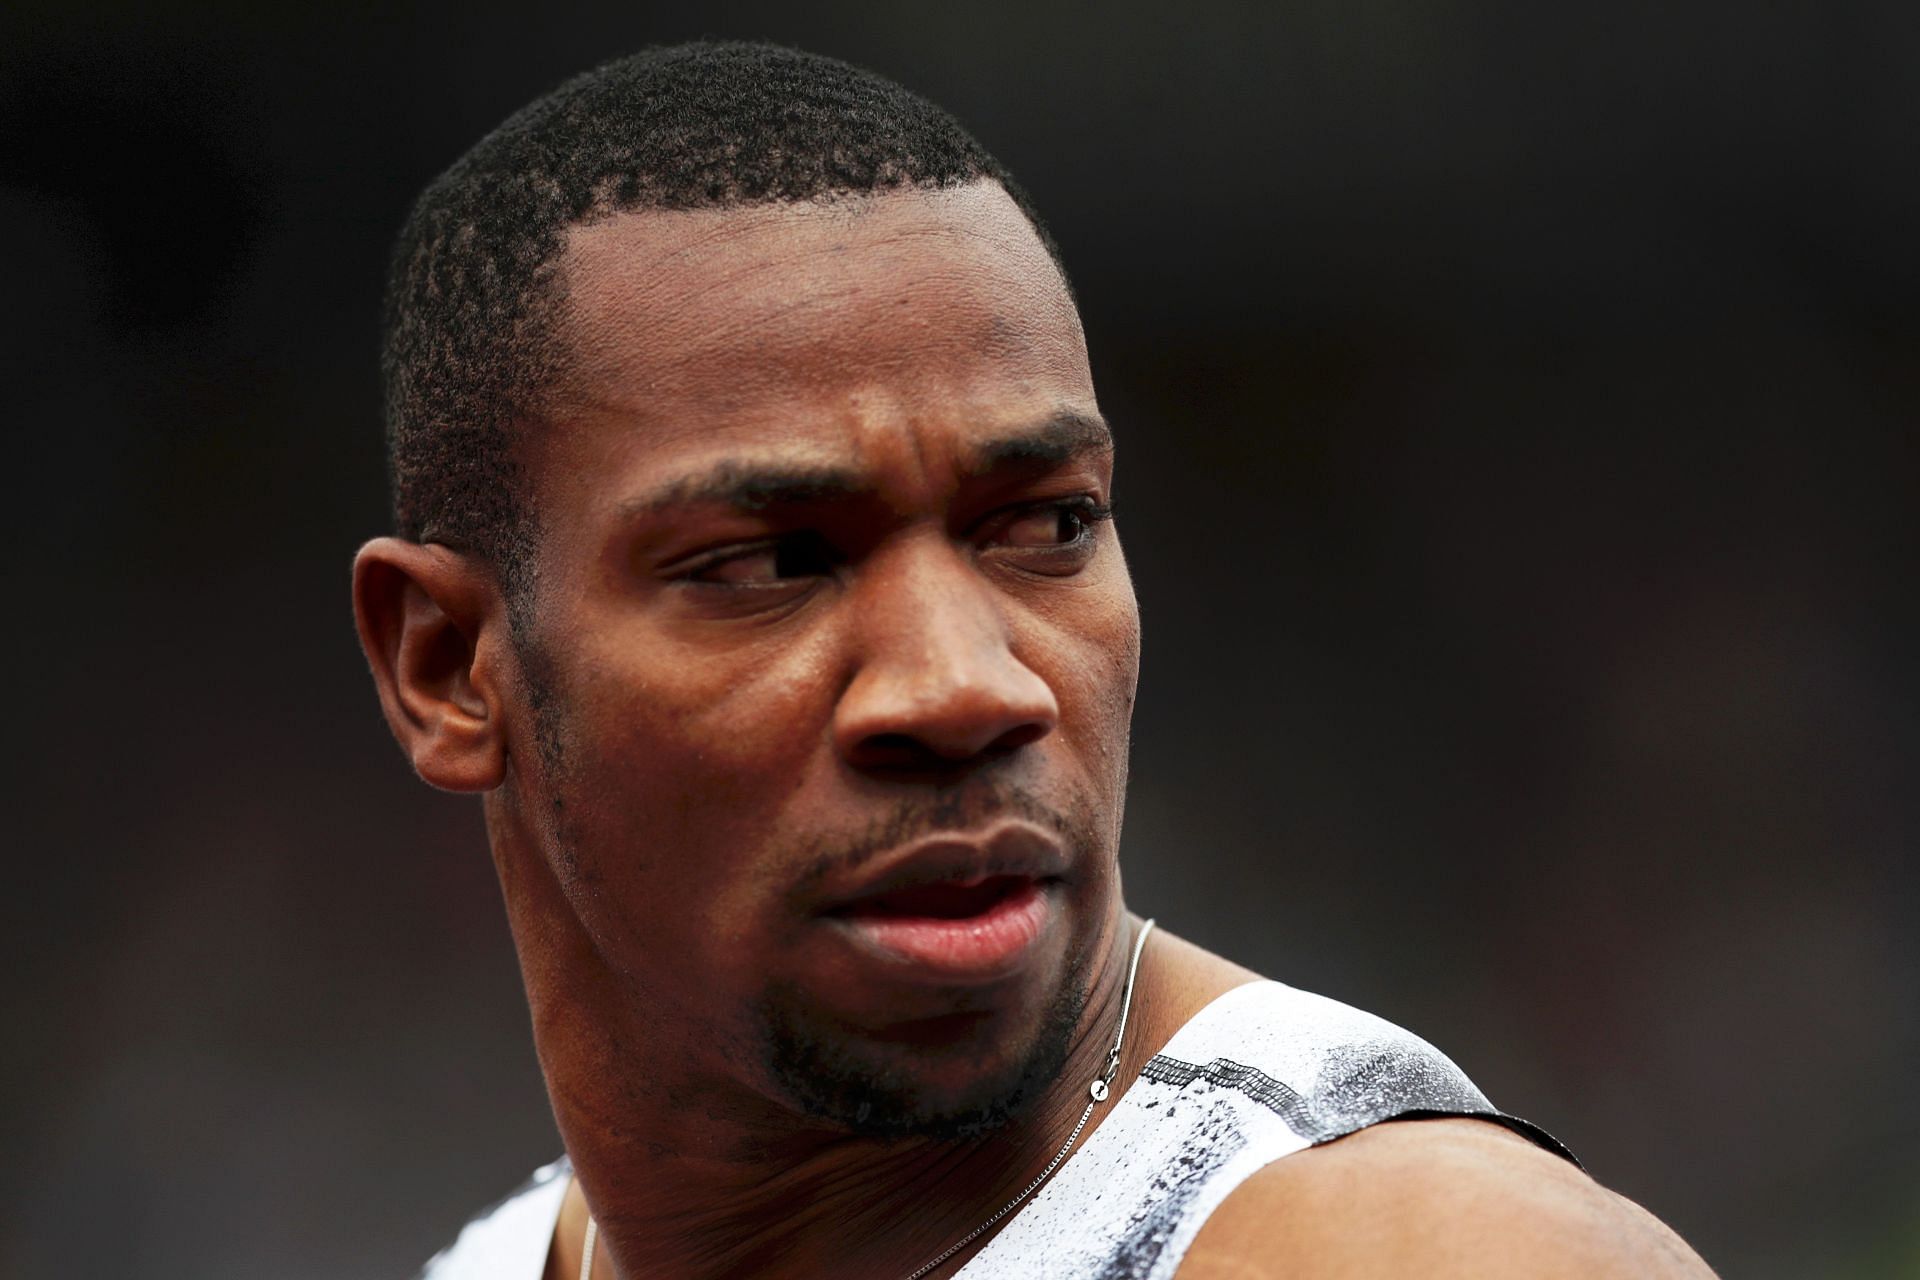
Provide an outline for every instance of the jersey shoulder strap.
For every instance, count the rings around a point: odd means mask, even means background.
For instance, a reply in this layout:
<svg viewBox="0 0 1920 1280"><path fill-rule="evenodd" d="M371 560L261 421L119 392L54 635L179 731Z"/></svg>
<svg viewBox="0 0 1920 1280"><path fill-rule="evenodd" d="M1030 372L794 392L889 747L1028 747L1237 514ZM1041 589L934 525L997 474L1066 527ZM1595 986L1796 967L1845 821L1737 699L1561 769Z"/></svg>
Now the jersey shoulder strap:
<svg viewBox="0 0 1920 1280"><path fill-rule="evenodd" d="M1203 1009L1158 1052L1089 1141L959 1274L965 1280L1170 1280L1208 1216L1248 1177L1277 1159L1387 1120L1468 1115L1501 1123L1570 1160L1565 1148L1541 1130L1499 1112L1452 1061L1417 1036L1358 1009L1274 982L1255 982L1230 990Z"/></svg>

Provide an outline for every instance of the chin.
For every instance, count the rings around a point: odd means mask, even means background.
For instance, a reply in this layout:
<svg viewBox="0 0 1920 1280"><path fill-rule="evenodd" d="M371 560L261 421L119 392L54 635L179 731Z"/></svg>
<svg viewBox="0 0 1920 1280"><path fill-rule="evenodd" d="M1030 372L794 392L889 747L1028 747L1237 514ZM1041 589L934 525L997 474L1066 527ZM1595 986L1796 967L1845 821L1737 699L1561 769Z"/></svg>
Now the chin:
<svg viewBox="0 0 1920 1280"><path fill-rule="evenodd" d="M1088 998L1086 959L1078 956L1052 999L1030 1026L1015 1031L978 1016L958 1015L921 1024L908 1036L884 1039L860 1035L807 1014L793 991L771 991L763 1011L763 1064L776 1089L802 1114L863 1137L885 1140L920 1138L949 1141L984 1135L1020 1118L1060 1075Z"/></svg>

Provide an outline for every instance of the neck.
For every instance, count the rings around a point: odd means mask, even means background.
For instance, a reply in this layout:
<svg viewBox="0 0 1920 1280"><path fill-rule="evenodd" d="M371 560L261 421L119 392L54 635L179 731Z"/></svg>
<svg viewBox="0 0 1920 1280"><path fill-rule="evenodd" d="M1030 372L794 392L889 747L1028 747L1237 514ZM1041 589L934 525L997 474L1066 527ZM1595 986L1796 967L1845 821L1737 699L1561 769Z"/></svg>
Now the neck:
<svg viewBox="0 0 1920 1280"><path fill-rule="evenodd" d="M955 1141L864 1138L796 1115L781 1104L727 1080L662 1066L675 1060L625 1012L576 997L581 986L567 981L568 999L540 1000L529 972L538 1040L559 1125L598 1224L602 1251L599 1275L677 1280L748 1274L767 1277L835 1275L900 1280L982 1224L1038 1175L1054 1157L1086 1106L1090 1081L1103 1076L1118 1026L1135 923L1116 903L1089 971L1091 990L1061 1071L1020 1115L989 1134ZM1138 985L1113 1095L1088 1121L1094 1129L1166 1034L1154 1033L1163 1013L1148 975ZM935 1273L948 1275L991 1238L989 1231ZM647 1043L645 1054L624 1053L623 1048Z"/></svg>

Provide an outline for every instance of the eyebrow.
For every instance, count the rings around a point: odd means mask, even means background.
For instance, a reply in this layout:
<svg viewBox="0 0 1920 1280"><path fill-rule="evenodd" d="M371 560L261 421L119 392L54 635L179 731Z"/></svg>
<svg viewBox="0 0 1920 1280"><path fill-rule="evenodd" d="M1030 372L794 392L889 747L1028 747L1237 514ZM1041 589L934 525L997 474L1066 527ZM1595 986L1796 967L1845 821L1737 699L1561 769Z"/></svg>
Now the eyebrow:
<svg viewBox="0 0 1920 1280"><path fill-rule="evenodd" d="M981 476L1005 470L1026 470L1060 465L1084 454L1112 453L1114 445L1110 427L1098 416L1063 410L1036 427L977 446L965 469L969 476Z"/></svg>
<svg viewBox="0 0 1920 1280"><path fill-rule="evenodd" d="M676 508L701 505L724 506L745 513L871 497L877 492L871 481L852 469L830 466L729 461L695 475L668 483L660 489L622 504L621 516L630 520ZM1060 465L1082 455L1112 452L1113 442L1109 427L1099 417L1065 410L1032 427L978 444L960 466L963 474L972 479L1012 471L1035 471Z"/></svg>
<svg viewBox="0 0 1920 1280"><path fill-rule="evenodd" d="M835 467L724 462L705 472L675 481L652 493L623 504L622 515L629 518L655 514L670 508L699 505L727 506L743 512L755 512L774 507L821 503L870 494L873 486L862 482L853 471Z"/></svg>

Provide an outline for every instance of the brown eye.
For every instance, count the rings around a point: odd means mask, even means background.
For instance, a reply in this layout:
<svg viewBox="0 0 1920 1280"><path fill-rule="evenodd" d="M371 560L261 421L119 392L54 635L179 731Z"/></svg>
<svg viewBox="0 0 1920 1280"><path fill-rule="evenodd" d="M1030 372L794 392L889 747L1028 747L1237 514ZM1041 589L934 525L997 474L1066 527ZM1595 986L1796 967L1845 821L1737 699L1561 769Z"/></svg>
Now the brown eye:
<svg viewBox="0 0 1920 1280"><path fill-rule="evenodd" d="M1086 522L1079 512L1068 506L1051 506L1030 511L1011 521L1006 527L1002 538L1007 545L1018 547L1054 547L1073 543L1085 534Z"/></svg>
<svg viewBox="0 0 1920 1280"><path fill-rule="evenodd" d="M698 564L686 575L688 581L702 584L739 587L771 586L831 573L837 561L831 547L816 534L797 533L716 554Z"/></svg>
<svg viewBox="0 0 1920 1280"><path fill-rule="evenodd" d="M990 527L985 550L998 560L1027 572L1048 577L1069 577L1089 565L1098 547L1095 526L1113 514L1088 495L1067 500L1044 503L1003 513Z"/></svg>
<svg viewBox="0 0 1920 1280"><path fill-rule="evenodd" d="M1067 501L1045 504L1015 514L1002 526L1000 541L1006 546L1018 548L1064 548L1079 545L1091 536L1093 525L1110 517L1112 508L1100 506L1090 498L1082 497Z"/></svg>

